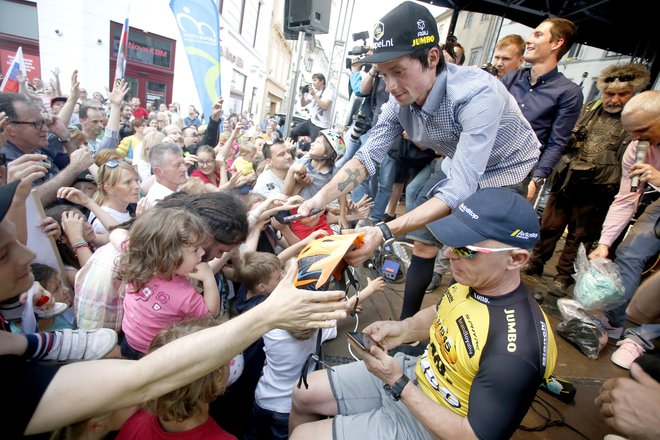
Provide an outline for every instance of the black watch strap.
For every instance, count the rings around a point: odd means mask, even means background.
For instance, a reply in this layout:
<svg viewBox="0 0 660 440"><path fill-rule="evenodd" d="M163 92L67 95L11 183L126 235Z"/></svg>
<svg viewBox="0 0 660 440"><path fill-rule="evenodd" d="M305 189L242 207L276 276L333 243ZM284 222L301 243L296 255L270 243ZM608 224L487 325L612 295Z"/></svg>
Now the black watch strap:
<svg viewBox="0 0 660 440"><path fill-rule="evenodd" d="M405 387L410 381L408 377L405 374L399 379L391 386L387 384L384 384L383 389L390 395L394 401L398 401L400 398L402 392Z"/></svg>
<svg viewBox="0 0 660 440"><path fill-rule="evenodd" d="M381 222L376 224L376 225L381 231L383 235L383 240L385 244L387 244L392 241L394 240L393 234L392 233L390 229L385 222Z"/></svg>

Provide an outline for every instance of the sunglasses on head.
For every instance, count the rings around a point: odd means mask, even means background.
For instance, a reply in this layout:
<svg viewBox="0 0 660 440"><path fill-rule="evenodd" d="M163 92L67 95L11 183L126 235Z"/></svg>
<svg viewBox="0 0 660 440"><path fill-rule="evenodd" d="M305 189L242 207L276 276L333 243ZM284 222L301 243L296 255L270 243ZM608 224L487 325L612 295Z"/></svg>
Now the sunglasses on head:
<svg viewBox="0 0 660 440"><path fill-rule="evenodd" d="M99 181L100 183L104 182L104 176L106 168L110 168L113 169L117 167L120 163L120 161L118 160L111 160L109 161L104 163L101 167L101 171L99 175Z"/></svg>
<svg viewBox="0 0 660 440"><path fill-rule="evenodd" d="M635 75L631 74L624 74L622 75L615 75L604 78L604 83L609 83L613 82L618 79L621 82L627 82L631 81L635 79Z"/></svg>
<svg viewBox="0 0 660 440"><path fill-rule="evenodd" d="M469 245L468 246L456 247L451 247L452 252L462 258L471 259L475 257L481 253L486 254L517 250L521 248L516 247L496 248L487 248Z"/></svg>

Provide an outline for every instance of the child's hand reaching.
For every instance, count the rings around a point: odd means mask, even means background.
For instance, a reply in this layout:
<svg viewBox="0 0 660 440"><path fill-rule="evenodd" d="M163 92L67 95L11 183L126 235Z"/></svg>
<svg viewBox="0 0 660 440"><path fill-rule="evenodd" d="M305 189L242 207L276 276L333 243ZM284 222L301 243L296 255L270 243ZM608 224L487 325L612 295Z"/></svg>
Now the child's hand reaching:
<svg viewBox="0 0 660 440"><path fill-rule="evenodd" d="M381 293L385 290L386 284L382 277L379 277L373 280L367 278L368 283L366 287L360 292L359 297L359 303L356 309L356 313L361 313L363 309L361 305L371 294L376 293ZM355 307L354 303L356 300L356 295L349 300L349 304L351 308Z"/></svg>
<svg viewBox="0 0 660 440"><path fill-rule="evenodd" d="M367 289L369 289L369 294L374 293L380 293L384 291L386 287L386 284L383 278L384 277L379 277L373 280L369 278L367 278L368 282Z"/></svg>
<svg viewBox="0 0 660 440"><path fill-rule="evenodd" d="M313 232L304 239L303 242L306 245L319 238L328 235L327 231L323 230L318 230Z"/></svg>
<svg viewBox="0 0 660 440"><path fill-rule="evenodd" d="M214 281L214 274L210 266L207 262L199 262L195 267L194 271L187 274L187 277L193 279L197 280L201 282L208 281Z"/></svg>

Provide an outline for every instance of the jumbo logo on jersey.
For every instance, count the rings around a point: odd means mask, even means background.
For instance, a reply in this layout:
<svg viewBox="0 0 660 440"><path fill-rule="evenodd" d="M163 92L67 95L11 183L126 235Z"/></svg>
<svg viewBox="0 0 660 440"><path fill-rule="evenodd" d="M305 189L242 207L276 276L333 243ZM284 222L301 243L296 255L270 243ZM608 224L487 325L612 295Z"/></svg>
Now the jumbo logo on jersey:
<svg viewBox="0 0 660 440"><path fill-rule="evenodd" d="M515 310L504 309L504 311L507 323L507 350L512 353L516 351L517 348L516 343L517 338L516 325Z"/></svg>

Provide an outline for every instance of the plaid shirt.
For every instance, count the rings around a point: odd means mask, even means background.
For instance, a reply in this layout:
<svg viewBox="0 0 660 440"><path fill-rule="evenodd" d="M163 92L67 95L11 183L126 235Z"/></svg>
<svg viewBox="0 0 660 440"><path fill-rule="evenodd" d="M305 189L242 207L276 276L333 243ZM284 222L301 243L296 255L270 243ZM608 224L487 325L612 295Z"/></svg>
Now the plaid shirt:
<svg viewBox="0 0 660 440"><path fill-rule="evenodd" d="M438 183L430 193L443 200L452 210L479 188L507 186L522 182L530 173L536 164L540 154L539 149L540 145L530 125L522 114L516 102L497 78L478 68L460 67L448 63L445 68L436 78L434 85L422 108L416 104L401 107L393 97L383 106L381 115L368 140L355 156L365 167L370 175L375 174L376 164L381 163L394 138L405 130L414 144L421 148L430 148L446 157L442 167L448 178Z"/></svg>

